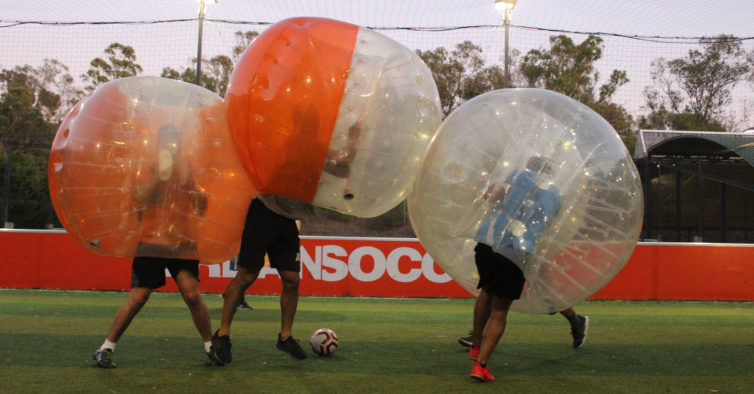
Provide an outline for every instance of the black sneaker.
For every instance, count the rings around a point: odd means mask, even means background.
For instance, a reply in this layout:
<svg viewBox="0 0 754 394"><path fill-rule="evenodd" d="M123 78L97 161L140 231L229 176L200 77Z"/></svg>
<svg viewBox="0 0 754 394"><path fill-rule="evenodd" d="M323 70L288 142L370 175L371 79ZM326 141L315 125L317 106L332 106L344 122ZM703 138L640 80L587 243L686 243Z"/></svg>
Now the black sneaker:
<svg viewBox="0 0 754 394"><path fill-rule="evenodd" d="M589 323L589 317L576 314L571 321L571 333L573 338L573 342L572 347L575 349L581 347L586 340L588 331Z"/></svg>
<svg viewBox="0 0 754 394"><path fill-rule="evenodd" d="M97 362L97 366L101 368L111 369L116 368L116 364L112 360L112 349L99 349L93 353L93 359Z"/></svg>
<svg viewBox="0 0 754 394"><path fill-rule="evenodd" d="M279 333L276 347L280 350L285 352L289 354L296 359L301 360L307 358L307 354L305 352L300 346L297 340L290 336L284 341L281 340L281 337Z"/></svg>
<svg viewBox="0 0 754 394"><path fill-rule="evenodd" d="M212 351L214 355L221 363L220 365L228 364L232 362L231 346L231 342L228 335L218 336L218 330L211 336L212 347Z"/></svg>
<svg viewBox="0 0 754 394"><path fill-rule="evenodd" d="M472 343L472 336L473 332L469 332L469 335L464 337L459 337L458 339L458 343L463 346L467 347L471 347Z"/></svg>
<svg viewBox="0 0 754 394"><path fill-rule="evenodd" d="M242 299L242 300L238 306L238 309L252 310L253 308L245 301L247 300Z"/></svg>
<svg viewBox="0 0 754 394"><path fill-rule="evenodd" d="M210 365L213 366L224 366L224 362L219 358L214 348L214 346L211 346L209 351L207 352L206 353L210 361Z"/></svg>

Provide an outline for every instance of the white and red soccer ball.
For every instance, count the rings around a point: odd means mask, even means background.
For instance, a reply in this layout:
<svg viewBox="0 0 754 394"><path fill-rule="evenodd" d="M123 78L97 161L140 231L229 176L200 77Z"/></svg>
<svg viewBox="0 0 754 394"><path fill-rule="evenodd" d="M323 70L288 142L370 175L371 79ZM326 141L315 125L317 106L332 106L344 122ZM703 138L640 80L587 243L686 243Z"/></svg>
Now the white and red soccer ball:
<svg viewBox="0 0 754 394"><path fill-rule="evenodd" d="M328 356L335 352L338 346L339 342L337 335L335 332L327 328L322 328L315 331L312 335L310 341L311 346L314 353L320 356Z"/></svg>

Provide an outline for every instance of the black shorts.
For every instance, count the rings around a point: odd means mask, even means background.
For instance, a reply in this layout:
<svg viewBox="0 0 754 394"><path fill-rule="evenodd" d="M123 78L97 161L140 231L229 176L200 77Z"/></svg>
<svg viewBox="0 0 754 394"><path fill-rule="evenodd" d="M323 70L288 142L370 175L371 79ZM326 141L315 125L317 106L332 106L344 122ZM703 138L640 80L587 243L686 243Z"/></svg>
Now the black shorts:
<svg viewBox="0 0 754 394"><path fill-rule="evenodd" d="M270 210L259 199L254 199L250 205L246 218L238 260L238 265L252 272L258 272L264 265L264 255L268 255L271 266L279 271L300 271L300 245L299 232L294 220L280 215Z"/></svg>
<svg viewBox="0 0 754 394"><path fill-rule="evenodd" d="M132 274L131 287L146 287L153 290L165 285L165 269L167 268L171 276L175 279L180 271L187 271L199 280L198 268L199 260L187 260L152 257L134 257L132 265Z"/></svg>
<svg viewBox="0 0 754 394"><path fill-rule="evenodd" d="M495 252L490 246L478 242L475 248L475 260L480 279L477 288L482 289L488 293L496 296L502 298L515 300L520 298L525 281L523 273L519 267L513 262L504 256Z"/></svg>

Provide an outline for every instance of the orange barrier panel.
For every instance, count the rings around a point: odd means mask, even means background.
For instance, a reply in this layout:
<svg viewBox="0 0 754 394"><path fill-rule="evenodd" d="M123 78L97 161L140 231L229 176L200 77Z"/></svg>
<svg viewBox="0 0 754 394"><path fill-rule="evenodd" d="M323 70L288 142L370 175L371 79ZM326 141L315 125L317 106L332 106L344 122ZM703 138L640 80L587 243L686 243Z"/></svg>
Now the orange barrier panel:
<svg viewBox="0 0 754 394"><path fill-rule="evenodd" d="M443 273L416 239L320 237L301 237L302 278L300 293L304 295L407 297L471 297L468 293ZM624 269L607 285L590 299L638 300L647 299L670 300L709 300L754 301L754 245L639 243ZM0 288L23 288L106 290L127 290L130 285L130 259L98 256L87 252L64 231L34 231L0 230ZM208 293L221 293L235 274L229 263L200 266L201 290ZM280 283L275 270L265 267L250 292L254 294L279 294ZM172 280L161 291L178 291Z"/></svg>
<svg viewBox="0 0 754 394"><path fill-rule="evenodd" d="M659 243L646 243L638 245L626 266L610 283L590 298L595 299L618 299L627 300L648 299L671 300L754 300L754 245L729 244Z"/></svg>

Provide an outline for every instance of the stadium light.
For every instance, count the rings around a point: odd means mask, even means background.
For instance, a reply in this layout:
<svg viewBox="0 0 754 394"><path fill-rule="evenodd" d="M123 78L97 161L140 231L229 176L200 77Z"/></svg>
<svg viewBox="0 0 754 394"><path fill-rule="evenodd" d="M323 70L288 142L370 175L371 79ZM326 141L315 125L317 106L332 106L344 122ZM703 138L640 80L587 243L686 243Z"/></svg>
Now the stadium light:
<svg viewBox="0 0 754 394"><path fill-rule="evenodd" d="M200 85L201 72L202 46L203 23L206 13L206 9L205 0L199 0L198 21L198 35L197 58L197 62L196 77L195 84ZM211 0L215 3L217 3L217 0Z"/></svg>
<svg viewBox="0 0 754 394"><path fill-rule="evenodd" d="M505 55L504 74L504 88L510 87L509 58L509 37L510 15L511 10L515 7L517 0L495 0L495 9L504 16L505 40L505 44L504 51Z"/></svg>

